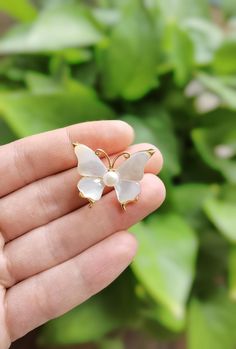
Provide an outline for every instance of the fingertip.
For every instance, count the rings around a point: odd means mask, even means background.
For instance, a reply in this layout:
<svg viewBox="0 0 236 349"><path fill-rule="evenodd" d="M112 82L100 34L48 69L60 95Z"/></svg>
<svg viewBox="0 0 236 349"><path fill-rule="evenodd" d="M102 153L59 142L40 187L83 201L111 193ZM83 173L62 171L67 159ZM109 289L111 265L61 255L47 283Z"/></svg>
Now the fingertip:
<svg viewBox="0 0 236 349"><path fill-rule="evenodd" d="M150 158L148 166L148 172L149 172L156 175L159 174L163 166L163 157L161 152L155 145L149 144L149 149L154 149L155 151L151 158Z"/></svg>
<svg viewBox="0 0 236 349"><path fill-rule="evenodd" d="M165 186L161 179L155 175L150 173L146 173L148 174L145 174L142 182L143 188L144 193L143 198L144 203L147 206L153 211L160 207L164 201L166 196L166 191Z"/></svg>
<svg viewBox="0 0 236 349"><path fill-rule="evenodd" d="M163 182L159 177L155 176L156 179L158 184L159 199L160 201L159 200L159 205L158 207L163 204L164 200L165 202L166 194L166 188Z"/></svg>
<svg viewBox="0 0 236 349"><path fill-rule="evenodd" d="M126 138L127 136L127 141L128 145L132 143L133 142L135 137L135 133L133 127L129 124L126 122L122 120L115 120L113 121L117 123L117 127L119 127L123 129L124 135Z"/></svg>
<svg viewBox="0 0 236 349"><path fill-rule="evenodd" d="M160 150L156 147L153 148L155 148L155 152L153 156L153 161L155 160L157 164L156 169L156 174L157 174L162 170L164 161L163 156Z"/></svg>
<svg viewBox="0 0 236 349"><path fill-rule="evenodd" d="M115 237L117 240L117 246L119 246L119 252L124 258L126 262L126 263L130 264L135 256L137 251L138 245L138 243L136 238L134 235L127 231L121 231L115 234L116 235Z"/></svg>

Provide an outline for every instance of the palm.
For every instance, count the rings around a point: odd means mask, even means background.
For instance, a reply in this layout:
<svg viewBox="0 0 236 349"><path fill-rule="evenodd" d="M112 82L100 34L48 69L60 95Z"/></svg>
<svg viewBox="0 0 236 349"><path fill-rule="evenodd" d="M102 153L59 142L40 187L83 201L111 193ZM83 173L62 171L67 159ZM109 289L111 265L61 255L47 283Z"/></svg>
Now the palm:
<svg viewBox="0 0 236 349"><path fill-rule="evenodd" d="M75 168L76 162L71 143L77 141L87 144L92 148L104 148L111 154L122 151L132 142L132 129L124 123L117 121L78 124L77 125L28 138L0 147L0 199L0 332L0 349L6 349L15 340L41 324L68 311L105 287L121 273L131 261L135 253L136 245L135 238L126 231L127 228L141 219L159 206L164 199L164 188L162 182L152 174L146 174L142 182L142 194L138 203L129 207L127 213L122 212L115 202L114 192L106 193L93 209L89 209L86 200L79 197L76 186L78 174ZM160 170L162 160L158 150L149 162L147 172L156 173ZM130 147L131 152L145 148L148 145L138 145Z"/></svg>

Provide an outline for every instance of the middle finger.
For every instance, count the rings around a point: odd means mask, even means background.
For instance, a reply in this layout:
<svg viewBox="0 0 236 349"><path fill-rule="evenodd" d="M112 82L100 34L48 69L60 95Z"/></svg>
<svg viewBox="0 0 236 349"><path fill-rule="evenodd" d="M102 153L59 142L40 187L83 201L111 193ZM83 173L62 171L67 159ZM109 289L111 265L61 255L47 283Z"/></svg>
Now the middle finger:
<svg viewBox="0 0 236 349"><path fill-rule="evenodd" d="M104 195L100 201L91 209L87 205L46 225L36 229L8 243L5 247L4 251L13 284L20 281L63 262L75 256L115 232L128 228L159 207L163 201L165 196L165 191L164 186L159 178L152 174L146 174L141 182L142 186L142 193L137 203L128 206L127 212L123 212L117 202L114 191Z"/></svg>
<svg viewBox="0 0 236 349"><path fill-rule="evenodd" d="M1 228L6 242L12 240L29 231L38 227L46 224L53 220L58 218L84 205L88 201L83 199L78 195L77 184L79 177L77 169L75 168L45 178L31 184L1 199L0 204L0 216ZM157 149L156 152L148 162L146 168L146 172L158 173L162 165L162 158L160 153ZM140 144L132 146L127 150L132 153L143 149L154 148L150 144Z"/></svg>

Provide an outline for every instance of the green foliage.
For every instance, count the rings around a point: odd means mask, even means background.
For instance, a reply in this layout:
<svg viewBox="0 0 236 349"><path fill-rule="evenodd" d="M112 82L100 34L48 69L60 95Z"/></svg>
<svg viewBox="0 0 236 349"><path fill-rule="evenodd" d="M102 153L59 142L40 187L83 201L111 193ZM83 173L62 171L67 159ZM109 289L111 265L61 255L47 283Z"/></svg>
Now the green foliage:
<svg viewBox="0 0 236 349"><path fill-rule="evenodd" d="M104 91L104 95L109 98L120 96L131 100L140 98L148 92L149 90L157 85L156 66L158 59L158 36L155 28L155 24L147 10L139 1L129 1L122 10L120 21L113 29L110 35L108 43L98 48L98 55L101 77L101 83ZM156 45L152 44L156 41Z"/></svg>
<svg viewBox="0 0 236 349"><path fill-rule="evenodd" d="M74 4L62 4L56 7L50 8L40 13L35 21L31 24L23 25L21 24L17 26L2 39L0 45L0 51L3 53L10 53L14 54L19 53L29 53L55 51L67 47L87 46L97 43L101 38L101 34L96 25L95 20L92 20L86 10Z"/></svg>
<svg viewBox="0 0 236 349"><path fill-rule="evenodd" d="M56 320L48 323L43 332L43 336L41 336L39 343L43 345L46 344L61 344L59 345L67 344L80 343L99 340L109 331L116 329L120 326L120 319L114 315L112 311L106 311L107 302L104 295L97 295L97 297L91 299L79 307L74 309L70 312Z"/></svg>
<svg viewBox="0 0 236 349"><path fill-rule="evenodd" d="M29 0L19 0L16 2L13 0L4 1L6 0L0 0L0 10L4 11L13 18L21 20L23 22L31 21L32 20L36 17L37 13L36 8L31 4Z"/></svg>
<svg viewBox="0 0 236 349"><path fill-rule="evenodd" d="M65 124L71 124L81 121L93 120L96 113L96 119L108 119L114 117L114 113L107 106L97 99L97 95L84 86L76 85L74 90L67 89L66 91L54 90L50 85L51 92L45 91L49 86L45 87L45 88L44 92L40 90L35 93L30 91L24 92L3 93L0 99L0 108L6 121L11 125L18 135L22 137L35 133L40 129L42 131L46 131L54 128L56 123L57 127L65 126Z"/></svg>
<svg viewBox="0 0 236 349"><path fill-rule="evenodd" d="M236 333L235 335L236 317L236 304L229 301L228 296L224 293L220 293L208 302L203 302L193 299L190 305L189 315L190 323L188 331L188 340L190 349L196 349L200 348L205 349L213 348L218 349L230 349L235 347Z"/></svg>
<svg viewBox="0 0 236 349"><path fill-rule="evenodd" d="M227 239L228 239L234 243L236 242L236 233L235 229L236 223L236 214L235 216L236 208L236 196L235 198L235 202L231 202L224 199L212 198L206 201L205 204L205 211L210 220L218 229L225 237ZM234 191L235 193L235 188Z"/></svg>
<svg viewBox="0 0 236 349"><path fill-rule="evenodd" d="M236 82L236 28L235 24L236 8L234 0L217 1L218 7L211 8L207 0L103 0L91 1L73 0L65 1L59 0L35 1L17 0L17 2L0 0L0 11L18 22L0 39L0 144L7 143L17 138L87 120L119 118L130 123L136 131L136 141L155 143L163 153L165 162L161 176L167 186L167 199L163 207L149 218L132 228L139 241L140 248L132 267L107 289L84 304L58 319L52 321L44 326L39 337L41 345L62 345L89 342L96 342L99 349L113 348L121 349L125 347L121 332L130 329L167 341L187 334L187 349L234 349L236 345L235 327L236 311ZM107 336L115 331L115 337Z"/></svg>
<svg viewBox="0 0 236 349"><path fill-rule="evenodd" d="M171 214L163 214L157 218L153 216L145 225L141 223L133 228L138 238L140 245L139 252L132 266L134 273L154 299L159 303L167 308L177 320L184 317L186 301L190 290L194 275L194 269L197 246L194 233L191 229L180 216Z"/></svg>

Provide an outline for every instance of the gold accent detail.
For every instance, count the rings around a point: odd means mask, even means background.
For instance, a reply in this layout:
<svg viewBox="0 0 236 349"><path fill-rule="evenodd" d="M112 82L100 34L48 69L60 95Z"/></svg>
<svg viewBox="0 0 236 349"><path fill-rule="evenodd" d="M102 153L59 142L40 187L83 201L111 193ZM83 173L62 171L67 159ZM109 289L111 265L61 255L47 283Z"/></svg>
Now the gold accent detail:
<svg viewBox="0 0 236 349"><path fill-rule="evenodd" d="M130 158L132 154L131 154L128 152L123 152L119 154L112 160L111 159L107 153L102 149L97 149L96 151L95 149L95 154L99 157L103 156L102 155L107 159L108 163L108 170L113 170L114 172L114 166L117 160L122 156L126 157L124 158L126 159ZM133 200L129 200L123 203L120 203L121 207L125 212L127 208L126 207L128 204L133 203L138 201L139 197L138 196ZM82 193L83 192L79 191L79 195L83 198L87 199L89 202L88 206L91 208L94 204L96 201L90 198L85 197ZM156 149L150 148L150 149L138 151L141 152L147 152L150 156L151 157L156 151ZM81 144L77 142L75 142L71 144L75 147Z"/></svg>
<svg viewBox="0 0 236 349"><path fill-rule="evenodd" d="M77 142L74 142L71 144L75 147L81 144Z"/></svg>
<svg viewBox="0 0 236 349"><path fill-rule="evenodd" d="M92 208L95 202L94 200L88 199L89 202L88 207L91 208Z"/></svg>
<svg viewBox="0 0 236 349"><path fill-rule="evenodd" d="M125 212L126 210L126 204L125 203L121 203L121 207Z"/></svg>
<svg viewBox="0 0 236 349"><path fill-rule="evenodd" d="M126 159L130 158L131 154L128 152L123 152L119 154L112 160L111 159L108 154L104 150L99 148L100 149L95 150L95 154L99 157L101 157L103 154L105 158L106 158L108 162L109 170L115 169L114 168L114 166L117 160L122 156ZM156 149L150 148L150 149L138 151L141 152L147 152L150 156L151 157L156 151ZM77 142L73 142L72 145L75 147L80 145L81 144Z"/></svg>
<svg viewBox="0 0 236 349"><path fill-rule="evenodd" d="M112 168L114 168L115 163L118 159L119 158L122 156L124 156L125 160L126 159L130 158L131 154L128 152L124 152L119 154L113 159L111 166L112 164Z"/></svg>
<svg viewBox="0 0 236 349"><path fill-rule="evenodd" d="M119 154L112 160L111 159L107 153L102 149L97 149L95 152L96 155L100 157L102 155L104 155L108 162L109 170L114 170L114 167L115 163L119 157L123 156L127 159L130 158L131 154L127 152L123 152Z"/></svg>
<svg viewBox="0 0 236 349"><path fill-rule="evenodd" d="M148 152L150 156L155 155L153 154L157 151L156 150L151 148L151 149L146 150L146 152Z"/></svg>
<svg viewBox="0 0 236 349"><path fill-rule="evenodd" d="M112 165L111 160L108 154L102 149L97 149L95 152L95 154L99 157L101 157L101 155L104 155L108 162L109 169L112 169Z"/></svg>
<svg viewBox="0 0 236 349"><path fill-rule="evenodd" d="M138 196L133 200L129 200L123 203L119 203L121 204L121 207L125 212L127 208L126 207L128 204L137 202L139 198L139 196Z"/></svg>
<svg viewBox="0 0 236 349"><path fill-rule="evenodd" d="M87 199L89 203L88 205L89 209L90 207L91 209L94 204L95 202L96 201L90 198L85 197L81 191L79 191L79 196L82 198Z"/></svg>

